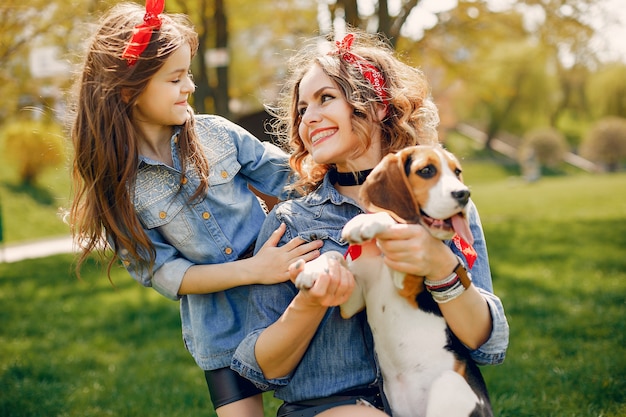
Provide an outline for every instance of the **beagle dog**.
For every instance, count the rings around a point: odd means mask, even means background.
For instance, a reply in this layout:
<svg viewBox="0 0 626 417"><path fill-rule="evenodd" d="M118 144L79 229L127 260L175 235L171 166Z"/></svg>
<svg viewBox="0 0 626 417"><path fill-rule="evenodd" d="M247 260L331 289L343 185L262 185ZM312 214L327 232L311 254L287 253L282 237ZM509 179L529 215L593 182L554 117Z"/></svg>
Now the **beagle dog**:
<svg viewBox="0 0 626 417"><path fill-rule="evenodd" d="M294 282L298 288L310 288L319 274L328 268L328 259L333 258L345 263L354 275L357 285L349 300L341 306L341 315L347 319L366 307L367 319L372 331L377 357L383 377L383 389L394 417L422 417L493 416L485 383L478 368L470 357L468 350L449 329L436 302L425 288L424 278L400 273L387 267L375 242L376 235L396 223L419 223L438 239L458 239L471 248L473 241L465 211L470 195L469 189L462 181L460 164L454 156L440 146L421 145L407 148L397 153L388 155L373 169L359 192L367 213L357 216L348 222L342 230L342 238L351 244L345 256L333 251L307 263ZM471 283L462 266L455 270L466 288Z"/></svg>

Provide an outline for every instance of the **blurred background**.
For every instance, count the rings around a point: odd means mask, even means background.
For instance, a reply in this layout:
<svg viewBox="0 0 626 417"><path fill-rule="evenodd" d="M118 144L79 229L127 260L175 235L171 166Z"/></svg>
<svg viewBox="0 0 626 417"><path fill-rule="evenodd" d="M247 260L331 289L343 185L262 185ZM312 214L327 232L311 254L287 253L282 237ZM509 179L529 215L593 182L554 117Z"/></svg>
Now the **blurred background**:
<svg viewBox="0 0 626 417"><path fill-rule="evenodd" d="M302 40L316 33L340 32L347 25L385 34L408 63L422 68L429 78L442 118L442 141L451 130L459 130L481 141L486 149L495 149L519 160L555 166L562 160L586 170L619 170L626 154L623 140L594 138L594 128L620 129L626 116L626 3L622 0L286 0L275 1L223 0L167 0L166 11L189 14L200 34L200 48L192 68L197 86L193 104L198 113L213 112L240 122L263 138L264 104L271 104L281 86L285 62ZM117 1L89 0L3 0L0 10L0 126L5 137L32 130L34 122L62 125L66 114L65 97L87 39L101 13ZM35 155L27 149L5 149L16 160L25 159L18 168L25 183L33 183L41 169L61 162L60 153L65 143L60 143L57 129L47 125L48 138L30 138L30 143L45 140L53 150L47 155ZM521 149L524 136L532 149Z"/></svg>

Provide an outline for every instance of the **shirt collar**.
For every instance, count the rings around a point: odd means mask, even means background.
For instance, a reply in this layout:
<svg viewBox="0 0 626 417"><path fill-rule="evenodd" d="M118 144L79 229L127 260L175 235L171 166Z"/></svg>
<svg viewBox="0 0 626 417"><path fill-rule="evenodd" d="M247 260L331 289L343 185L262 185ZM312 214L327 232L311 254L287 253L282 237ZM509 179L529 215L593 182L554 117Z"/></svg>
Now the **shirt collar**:
<svg viewBox="0 0 626 417"><path fill-rule="evenodd" d="M332 184L329 179L329 175L327 172L322 182L317 189L306 196L306 203L311 206L322 205L328 202L338 206L345 203L354 205L358 207L358 205L354 200L339 193Z"/></svg>
<svg viewBox="0 0 626 417"><path fill-rule="evenodd" d="M175 167L178 169L179 167L179 163L178 158L179 158L177 150L178 136L182 130L182 126L175 126L170 140L172 155ZM145 165L165 165L160 162L151 159L141 155L139 155L138 160L138 167L141 167Z"/></svg>

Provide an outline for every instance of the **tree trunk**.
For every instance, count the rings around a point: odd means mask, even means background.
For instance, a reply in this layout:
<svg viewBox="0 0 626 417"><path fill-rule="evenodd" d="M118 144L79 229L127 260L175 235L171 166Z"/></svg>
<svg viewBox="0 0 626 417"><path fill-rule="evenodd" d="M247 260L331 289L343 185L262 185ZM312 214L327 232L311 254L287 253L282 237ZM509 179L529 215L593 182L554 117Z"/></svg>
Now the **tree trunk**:
<svg viewBox="0 0 626 417"><path fill-rule="evenodd" d="M229 108L229 93L228 95L229 86L228 73L229 63L216 67L217 80L217 84L215 92L215 113L223 116L227 118L231 116ZM218 50L222 49L227 50L228 46L228 36L227 19L224 7L224 0L215 0L215 14L214 19L216 31L216 47Z"/></svg>

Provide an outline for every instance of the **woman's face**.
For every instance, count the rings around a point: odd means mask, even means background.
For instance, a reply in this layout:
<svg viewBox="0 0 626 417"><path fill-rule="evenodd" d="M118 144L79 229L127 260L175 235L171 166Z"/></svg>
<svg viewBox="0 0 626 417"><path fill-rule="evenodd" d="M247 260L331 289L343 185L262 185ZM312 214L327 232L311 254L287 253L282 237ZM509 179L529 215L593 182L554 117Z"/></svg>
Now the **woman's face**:
<svg viewBox="0 0 626 417"><path fill-rule="evenodd" d="M345 172L373 168L379 161L381 157L380 144L380 128L373 130L372 146L361 155L355 158L355 151L362 148L362 143L352 129L352 122L353 108L346 100L336 84L322 69L319 65L313 65L310 70L306 72L299 85L297 108L301 118L298 131L301 139L315 162L319 164L335 164L338 170Z"/></svg>

